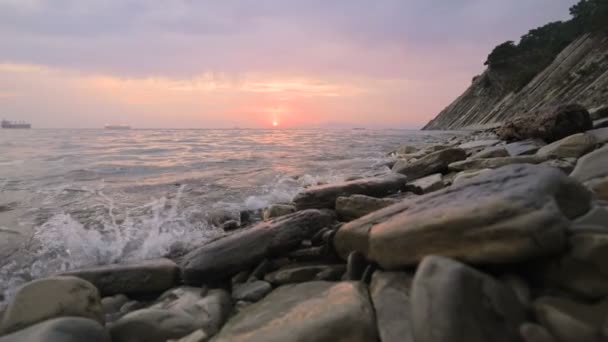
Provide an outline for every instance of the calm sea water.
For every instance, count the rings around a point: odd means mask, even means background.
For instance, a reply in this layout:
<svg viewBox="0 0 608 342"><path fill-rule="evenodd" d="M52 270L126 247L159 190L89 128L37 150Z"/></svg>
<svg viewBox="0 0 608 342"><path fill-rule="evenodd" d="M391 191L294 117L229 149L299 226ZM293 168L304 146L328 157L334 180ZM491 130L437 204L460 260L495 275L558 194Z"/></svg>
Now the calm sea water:
<svg viewBox="0 0 608 342"><path fill-rule="evenodd" d="M210 224L210 217L221 211L236 218L241 210L262 208L272 203L289 202L302 187L324 182L337 182L353 176L372 175L389 172L387 152L404 143L423 145L445 141L455 133L432 133L398 130L142 130L120 131L98 130L1 130L0 135L0 293L9 298L17 286L31 279L83 266L147 259L166 255L177 249L182 250L222 233L221 229Z"/></svg>

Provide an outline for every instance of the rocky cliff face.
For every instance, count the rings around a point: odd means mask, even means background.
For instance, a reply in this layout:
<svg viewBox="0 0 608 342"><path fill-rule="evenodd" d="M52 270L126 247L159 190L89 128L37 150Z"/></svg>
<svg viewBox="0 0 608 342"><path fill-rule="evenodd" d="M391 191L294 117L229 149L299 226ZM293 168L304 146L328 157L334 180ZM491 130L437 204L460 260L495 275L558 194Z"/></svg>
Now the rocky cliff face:
<svg viewBox="0 0 608 342"><path fill-rule="evenodd" d="M572 43L559 54L551 65L539 74L528 84L518 92L506 92L499 75L488 70L474 79L472 84L464 93L424 127L425 130L442 129L455 129L497 125L509 118L519 114L524 114L549 105L575 102L583 105L590 110L608 104L608 36L600 36L584 35Z"/></svg>

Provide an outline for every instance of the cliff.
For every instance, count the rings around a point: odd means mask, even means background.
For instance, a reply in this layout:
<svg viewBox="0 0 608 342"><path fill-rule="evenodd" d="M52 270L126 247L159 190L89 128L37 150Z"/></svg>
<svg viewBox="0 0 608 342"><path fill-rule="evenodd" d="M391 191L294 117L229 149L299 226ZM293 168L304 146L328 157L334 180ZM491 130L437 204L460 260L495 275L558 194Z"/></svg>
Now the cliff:
<svg viewBox="0 0 608 342"><path fill-rule="evenodd" d="M597 34L585 34L568 45L554 60L548 67L541 72L519 91L508 91L500 75L489 70L474 79L472 84L465 92L424 127L424 130L457 129L496 125L513 116L526 113L548 105L577 102L591 109L608 104L608 36Z"/></svg>

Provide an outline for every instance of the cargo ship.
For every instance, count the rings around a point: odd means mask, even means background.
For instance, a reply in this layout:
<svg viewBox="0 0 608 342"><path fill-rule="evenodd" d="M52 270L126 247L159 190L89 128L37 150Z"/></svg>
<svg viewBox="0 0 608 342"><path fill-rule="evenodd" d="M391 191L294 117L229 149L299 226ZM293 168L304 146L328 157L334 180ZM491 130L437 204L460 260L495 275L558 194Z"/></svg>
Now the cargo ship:
<svg viewBox="0 0 608 342"><path fill-rule="evenodd" d="M21 121L17 122L5 120L1 120L1 127L4 129L29 129L31 128L31 124Z"/></svg>
<svg viewBox="0 0 608 342"><path fill-rule="evenodd" d="M129 130L132 128L128 125L121 124L119 125L105 125L104 128L110 130Z"/></svg>

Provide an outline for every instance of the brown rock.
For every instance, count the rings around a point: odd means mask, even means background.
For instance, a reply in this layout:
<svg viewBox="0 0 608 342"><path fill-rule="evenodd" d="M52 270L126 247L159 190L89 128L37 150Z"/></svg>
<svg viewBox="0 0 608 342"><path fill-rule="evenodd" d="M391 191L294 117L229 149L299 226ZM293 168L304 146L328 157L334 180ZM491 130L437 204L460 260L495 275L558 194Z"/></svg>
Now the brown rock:
<svg viewBox="0 0 608 342"><path fill-rule="evenodd" d="M455 148L449 148L432 153L412 163L404 161L399 161L394 165L393 170L394 172L406 175L409 180L413 180L437 173L445 173L448 169L448 165L451 163L466 159L467 155L463 149Z"/></svg>

